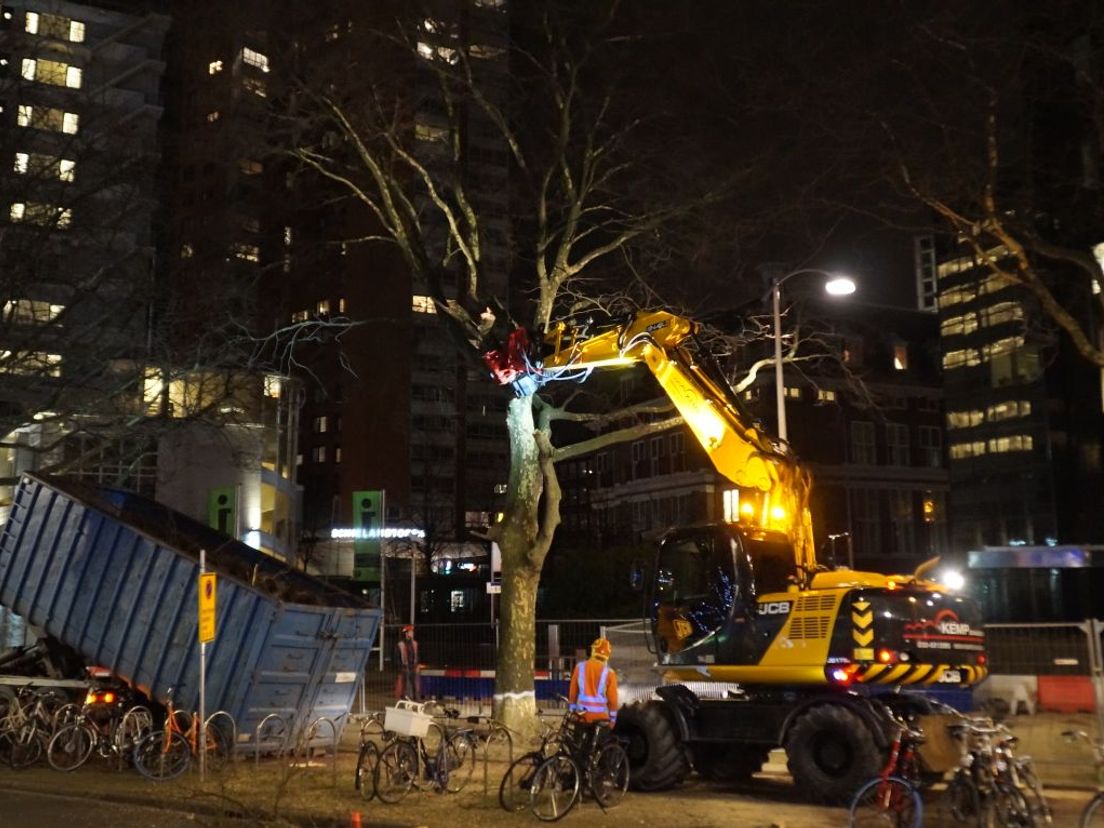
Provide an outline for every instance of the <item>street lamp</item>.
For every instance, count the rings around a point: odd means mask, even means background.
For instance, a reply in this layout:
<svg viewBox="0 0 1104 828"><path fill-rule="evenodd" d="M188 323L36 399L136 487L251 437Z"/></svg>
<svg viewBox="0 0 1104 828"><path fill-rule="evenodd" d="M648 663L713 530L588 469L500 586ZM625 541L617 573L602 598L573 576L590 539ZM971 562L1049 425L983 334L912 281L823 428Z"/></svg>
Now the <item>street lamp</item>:
<svg viewBox="0 0 1104 828"><path fill-rule="evenodd" d="M818 273L827 278L823 288L829 295L836 296L849 295L856 290L856 283L848 277L827 271L813 268L802 268L772 279L771 285L773 309L776 399L778 435L783 442L788 442L783 376L782 342L780 300L782 284L793 276L805 273Z"/></svg>

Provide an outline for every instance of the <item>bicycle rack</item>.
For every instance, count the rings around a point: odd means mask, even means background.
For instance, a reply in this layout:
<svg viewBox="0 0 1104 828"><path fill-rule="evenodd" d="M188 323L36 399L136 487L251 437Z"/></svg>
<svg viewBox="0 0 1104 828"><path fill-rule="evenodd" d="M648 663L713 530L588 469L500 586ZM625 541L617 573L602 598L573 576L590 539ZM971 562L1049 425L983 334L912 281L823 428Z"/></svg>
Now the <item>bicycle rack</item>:
<svg viewBox="0 0 1104 828"><path fill-rule="evenodd" d="M306 754L310 749L310 743L322 724L328 724L331 730L333 750L332 767L332 774L333 786L337 787L337 768L338 746L340 733L336 721L345 718L345 713L335 719L323 716L316 719L305 729L304 735L296 752L297 758L301 751L305 760Z"/></svg>
<svg viewBox="0 0 1104 828"><path fill-rule="evenodd" d="M132 718L136 719L143 714L151 724L151 730L144 733L139 733L132 748L152 730L152 713L149 708L142 705L137 705L130 708L124 715L120 721L116 731L116 742L119 738L119 735L126 734L126 729L129 722ZM118 760L118 769L121 771L124 767L125 757L120 745L116 744Z"/></svg>
<svg viewBox="0 0 1104 828"><path fill-rule="evenodd" d="M255 729L254 735L255 757L255 766L259 767L261 747L261 739L262 731L269 722L277 722L280 728L274 732L276 736L283 736L278 754L281 755L285 752L289 733L287 723L283 716L276 713L272 713L262 719Z"/></svg>
<svg viewBox="0 0 1104 828"><path fill-rule="evenodd" d="M483 754L484 776L484 796L489 796L489 758L492 744L499 741L504 741L508 748L508 760L507 767L511 766L514 760L513 751L513 738L511 732L506 726L494 719L489 719L489 729L485 737Z"/></svg>
<svg viewBox="0 0 1104 828"><path fill-rule="evenodd" d="M206 735L213 721L217 719L225 719L229 721L230 727L230 739L227 752L228 761L233 762L236 756L237 748L237 725L235 720L231 714L224 710L218 710L207 717L204 723L203 731L204 733L204 743L206 743Z"/></svg>

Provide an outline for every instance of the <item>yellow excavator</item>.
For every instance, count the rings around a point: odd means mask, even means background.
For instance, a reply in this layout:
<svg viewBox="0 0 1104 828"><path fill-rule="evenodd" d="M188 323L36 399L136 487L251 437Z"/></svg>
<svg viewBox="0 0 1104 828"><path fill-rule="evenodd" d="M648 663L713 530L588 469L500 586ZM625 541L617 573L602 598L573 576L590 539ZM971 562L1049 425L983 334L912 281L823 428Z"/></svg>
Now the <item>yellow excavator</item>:
<svg viewBox="0 0 1104 828"><path fill-rule="evenodd" d="M816 558L809 506L811 479L786 444L770 438L746 412L704 348L693 348L699 328L693 321L662 311L649 311L606 327L554 325L538 353L521 328L484 359L498 381L524 393L558 379L585 379L591 371L643 363L650 369L718 470L739 490L739 518L735 522L672 528L660 543L647 599L650 631L665 684L655 689L656 699L627 707L619 716L618 731L628 739L634 787L655 790L677 784L692 768L714 779L740 778L758 771L772 748L784 746L795 782L816 799L840 802L879 770L896 728L893 716L934 714L937 706L918 693L900 693L901 687L970 686L987 676L984 635L976 602L924 577L925 565L912 574L894 575L821 567Z"/></svg>

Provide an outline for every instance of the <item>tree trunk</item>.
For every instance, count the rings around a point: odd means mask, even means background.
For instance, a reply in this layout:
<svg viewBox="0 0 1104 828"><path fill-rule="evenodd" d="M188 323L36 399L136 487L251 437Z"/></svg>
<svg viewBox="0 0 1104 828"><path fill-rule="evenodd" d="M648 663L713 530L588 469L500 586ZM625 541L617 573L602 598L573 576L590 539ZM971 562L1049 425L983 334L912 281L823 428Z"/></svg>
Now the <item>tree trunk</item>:
<svg viewBox="0 0 1104 828"><path fill-rule="evenodd" d="M506 417L511 451L511 463L506 509L497 534L502 560L501 624L497 657L494 708L494 716L509 727L523 733L535 731L537 710L534 689L536 603L540 572L547 549L541 537L538 511L544 486L531 397L511 400Z"/></svg>

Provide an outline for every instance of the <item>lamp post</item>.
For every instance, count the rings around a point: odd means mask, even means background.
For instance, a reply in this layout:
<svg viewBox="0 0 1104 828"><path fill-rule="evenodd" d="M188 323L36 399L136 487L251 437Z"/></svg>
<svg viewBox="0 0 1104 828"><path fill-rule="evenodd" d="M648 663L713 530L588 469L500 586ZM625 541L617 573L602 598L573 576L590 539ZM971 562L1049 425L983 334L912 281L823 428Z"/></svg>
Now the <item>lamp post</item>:
<svg viewBox="0 0 1104 828"><path fill-rule="evenodd" d="M848 277L827 271L813 268L802 268L773 278L771 283L774 330L774 351L777 421L778 436L784 442L788 441L783 374L782 338L781 323L781 285L793 276L805 273L819 273L827 279L824 285L825 290L829 295L836 296L850 295L856 288L855 282Z"/></svg>

